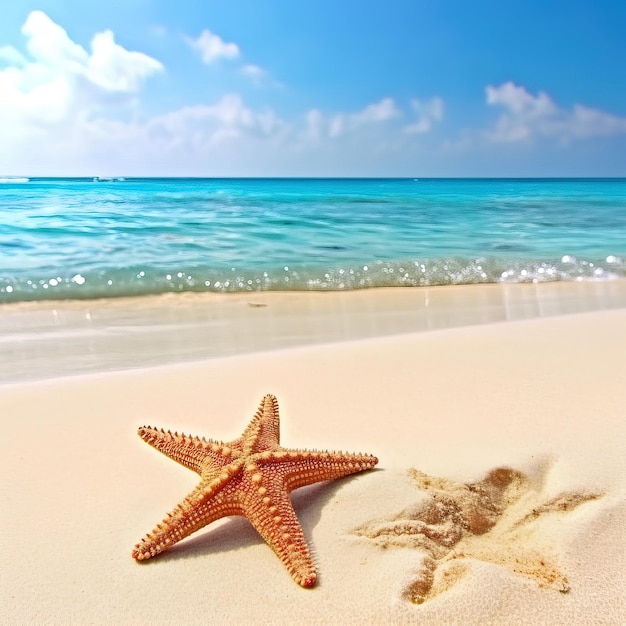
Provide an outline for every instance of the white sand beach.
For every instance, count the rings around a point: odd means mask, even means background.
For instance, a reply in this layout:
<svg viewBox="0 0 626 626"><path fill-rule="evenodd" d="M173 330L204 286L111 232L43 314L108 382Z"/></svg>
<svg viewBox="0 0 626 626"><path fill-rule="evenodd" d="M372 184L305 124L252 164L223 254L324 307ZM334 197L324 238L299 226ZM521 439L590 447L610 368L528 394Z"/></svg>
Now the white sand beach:
<svg viewBox="0 0 626 626"><path fill-rule="evenodd" d="M0 387L1 447L0 623L225 623L616 624L625 623L626 543L626 309L606 310L416 332L391 333L319 344L235 354L190 362L8 384ZM319 582L309 590L295 584L277 557L244 518L229 518L216 522L142 565L131 559L132 546L195 486L198 476L154 450L137 437L137 427L146 424L222 440L239 437L266 392L277 395L281 414L281 442L285 447L369 452L380 458L376 469L294 491L292 501L316 560Z"/></svg>

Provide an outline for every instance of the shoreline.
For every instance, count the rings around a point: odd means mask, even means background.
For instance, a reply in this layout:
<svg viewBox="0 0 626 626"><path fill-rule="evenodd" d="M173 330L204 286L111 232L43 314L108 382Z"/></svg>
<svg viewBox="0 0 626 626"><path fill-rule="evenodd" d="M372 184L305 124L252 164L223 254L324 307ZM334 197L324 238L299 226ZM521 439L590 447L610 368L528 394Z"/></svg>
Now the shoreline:
<svg viewBox="0 0 626 626"><path fill-rule="evenodd" d="M494 284L426 287L399 287L339 292L259 292L236 294L189 293L114 299L25 302L0 305L0 346L7 357L0 365L0 385L104 371L123 370L309 345L324 344L362 339L600 310L626 308L626 279L606 281L557 282L534 284Z"/></svg>
<svg viewBox="0 0 626 626"><path fill-rule="evenodd" d="M194 606L188 622L271 623L456 623L483 624L622 623L626 617L623 530L626 523L626 469L623 452L626 387L622 365L626 347L626 318L621 309L454 328L232 356L225 358L0 387L0 414L6 417L0 449L2 508L0 612L1 622L126 623L139 619L160 625L177 623L181 606ZM136 436L142 423L229 441L241 433L265 393L276 393L281 409L281 445L312 449L339 449L376 454L381 462L375 470L293 492L294 507L313 550L319 574L318 585L305 591L293 582L278 559L243 518L219 520L146 564L138 565L130 556L132 545L195 486L197 476L153 450ZM499 467L520 476L518 491L485 504L503 512L491 531L463 537L451 553L401 534L425 513L434 533L461 530L460 520L428 513L428 492L411 467L430 476L451 497L457 497L454 485L475 485ZM419 605L410 600L429 557L452 582ZM566 581L568 592L549 585L551 575ZM385 524L401 532L379 535ZM473 502L461 499L459 505L473 511Z"/></svg>

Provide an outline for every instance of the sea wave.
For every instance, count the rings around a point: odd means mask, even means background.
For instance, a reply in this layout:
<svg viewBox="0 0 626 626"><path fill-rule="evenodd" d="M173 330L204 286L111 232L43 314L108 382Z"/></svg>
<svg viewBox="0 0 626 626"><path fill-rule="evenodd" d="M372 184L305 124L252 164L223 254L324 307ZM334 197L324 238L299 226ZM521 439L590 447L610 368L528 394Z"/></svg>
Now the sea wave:
<svg viewBox="0 0 626 626"><path fill-rule="evenodd" d="M376 260L370 263L337 264L328 266L290 265L260 269L193 267L160 268L150 267L109 268L87 271L59 272L52 270L26 276L7 276L0 278L0 303L9 302L63 299L89 299L113 297L152 295L175 292L210 292L227 293L265 291L335 291L385 287L420 287L488 283L534 283L554 281L606 280L626 278L626 258L611 254L603 259L583 259L564 254L560 259L536 260L497 257L465 258L455 257L421 260L388 261Z"/></svg>
<svg viewBox="0 0 626 626"><path fill-rule="evenodd" d="M31 180L27 177L7 176L0 176L0 184L20 184L27 183Z"/></svg>

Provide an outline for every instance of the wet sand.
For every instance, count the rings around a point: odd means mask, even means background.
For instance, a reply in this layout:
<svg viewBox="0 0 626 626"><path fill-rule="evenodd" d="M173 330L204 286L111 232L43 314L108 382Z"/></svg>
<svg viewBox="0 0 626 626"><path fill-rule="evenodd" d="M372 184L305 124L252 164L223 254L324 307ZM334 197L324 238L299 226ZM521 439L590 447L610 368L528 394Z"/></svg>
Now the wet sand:
<svg viewBox="0 0 626 626"><path fill-rule="evenodd" d="M173 294L148 297L77 301L56 301L0 305L0 384L62 376L142 367L293 347L533 318L626 307L626 280L558 283L450 286L426 288L398 288L340 292L259 292L247 294Z"/></svg>

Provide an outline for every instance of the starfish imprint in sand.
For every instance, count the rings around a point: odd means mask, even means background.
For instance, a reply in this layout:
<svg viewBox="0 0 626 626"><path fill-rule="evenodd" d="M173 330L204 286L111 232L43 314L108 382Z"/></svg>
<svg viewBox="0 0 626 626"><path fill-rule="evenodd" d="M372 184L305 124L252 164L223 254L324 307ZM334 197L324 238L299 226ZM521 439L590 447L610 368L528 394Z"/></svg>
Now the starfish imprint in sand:
<svg viewBox="0 0 626 626"><path fill-rule="evenodd" d="M378 461L373 455L284 448L280 446L278 402L273 395L265 395L257 412L241 437L227 443L158 430L149 426L141 427L138 432L142 439L172 459L198 473L202 479L197 487L150 533L134 547L132 557L141 561L153 557L203 527L220 518L237 515L246 517L279 557L297 583L304 587L314 586L317 575L303 532L295 513L289 495L292 490L321 481L331 480L374 467Z"/></svg>
<svg viewBox="0 0 626 626"><path fill-rule="evenodd" d="M425 553L421 567L409 577L401 592L403 598L417 604L430 600L451 587L468 573L471 559L494 563L536 582L539 586L567 593L570 589L568 580L550 558L549 537L544 522L547 517L565 515L583 503L600 498L602 494L589 492L566 492L552 498L544 498L524 473L506 467L492 469L483 480L472 483L457 483L447 479L429 476L415 469L409 469L409 475L418 489L427 491L428 497L389 519L369 522L353 531L356 535L367 538L381 547L417 548Z"/></svg>

